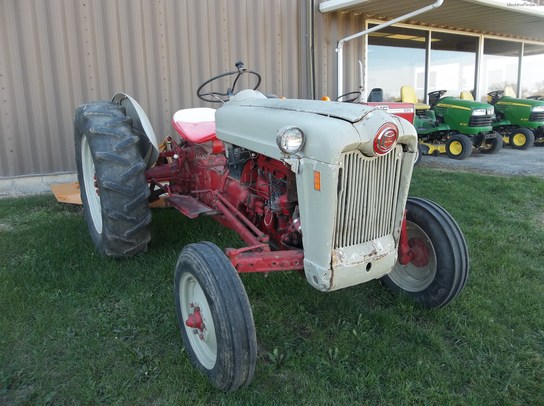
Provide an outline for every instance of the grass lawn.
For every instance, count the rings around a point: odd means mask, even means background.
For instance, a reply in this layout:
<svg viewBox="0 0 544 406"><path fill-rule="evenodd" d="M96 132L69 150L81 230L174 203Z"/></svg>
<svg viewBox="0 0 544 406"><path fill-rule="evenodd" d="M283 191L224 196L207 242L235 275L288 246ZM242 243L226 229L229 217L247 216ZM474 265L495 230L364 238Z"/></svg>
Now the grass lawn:
<svg viewBox="0 0 544 406"><path fill-rule="evenodd" d="M544 181L536 178L504 178L417 168L411 195L429 198L444 206L457 220L465 234L470 250L471 271L465 291L450 306L432 311L422 309L405 298L392 295L376 281L328 294L313 289L296 273L242 276L254 312L259 350L256 374L252 386L229 395L215 390L191 367L177 328L173 297L173 270L180 248L193 241L210 240L222 247L241 245L237 237L210 219L188 220L172 209L153 210L152 241L148 254L130 260L114 261L97 256L89 238L80 207L59 204L50 196L0 200L0 404L269 404L414 404L531 405L544 404Z"/></svg>

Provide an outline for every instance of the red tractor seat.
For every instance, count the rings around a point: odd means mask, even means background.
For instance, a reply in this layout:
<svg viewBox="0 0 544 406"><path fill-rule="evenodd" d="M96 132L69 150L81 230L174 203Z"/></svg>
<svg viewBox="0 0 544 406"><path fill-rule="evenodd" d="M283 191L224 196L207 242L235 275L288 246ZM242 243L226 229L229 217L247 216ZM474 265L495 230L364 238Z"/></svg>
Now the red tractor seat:
<svg viewBox="0 0 544 406"><path fill-rule="evenodd" d="M175 113L172 120L172 124L174 128L179 134L183 138L193 143L202 143L216 140L215 127L215 109L209 108L190 108L180 110Z"/></svg>

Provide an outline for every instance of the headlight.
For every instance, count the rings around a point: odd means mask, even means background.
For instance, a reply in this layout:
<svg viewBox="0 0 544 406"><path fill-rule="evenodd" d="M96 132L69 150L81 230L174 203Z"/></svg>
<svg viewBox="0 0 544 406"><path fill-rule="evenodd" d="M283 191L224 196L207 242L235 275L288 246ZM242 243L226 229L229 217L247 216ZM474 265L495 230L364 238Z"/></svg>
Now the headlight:
<svg viewBox="0 0 544 406"><path fill-rule="evenodd" d="M537 113L539 113L544 112L544 105L540 106L533 107L532 112Z"/></svg>
<svg viewBox="0 0 544 406"><path fill-rule="evenodd" d="M488 113L487 112L485 108L480 108L472 110L472 116L484 116Z"/></svg>
<svg viewBox="0 0 544 406"><path fill-rule="evenodd" d="M494 107L489 107L491 108L487 108L487 115L493 115L494 113Z"/></svg>
<svg viewBox="0 0 544 406"><path fill-rule="evenodd" d="M299 128L291 126L286 126L278 130L276 139L279 149L283 152L287 154L293 154L300 151L304 145L305 137L303 133Z"/></svg>

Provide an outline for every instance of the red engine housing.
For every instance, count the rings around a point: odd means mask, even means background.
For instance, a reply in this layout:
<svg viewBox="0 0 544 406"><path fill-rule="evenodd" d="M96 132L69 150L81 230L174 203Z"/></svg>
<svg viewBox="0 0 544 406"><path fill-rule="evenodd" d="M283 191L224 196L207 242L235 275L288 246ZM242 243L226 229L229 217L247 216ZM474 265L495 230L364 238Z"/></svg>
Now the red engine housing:
<svg viewBox="0 0 544 406"><path fill-rule="evenodd" d="M298 214L295 176L287 165L279 161L238 148L231 149L229 159L226 155L214 153L208 144L199 144L185 143L180 145L172 143L169 150L162 152L159 161L164 163L147 171L148 181L159 189L156 194L167 192L167 201L187 216L196 217L201 214L211 214L221 223L239 233L243 240L250 246L263 243L271 245L274 249L285 250L302 247L302 239Z"/></svg>

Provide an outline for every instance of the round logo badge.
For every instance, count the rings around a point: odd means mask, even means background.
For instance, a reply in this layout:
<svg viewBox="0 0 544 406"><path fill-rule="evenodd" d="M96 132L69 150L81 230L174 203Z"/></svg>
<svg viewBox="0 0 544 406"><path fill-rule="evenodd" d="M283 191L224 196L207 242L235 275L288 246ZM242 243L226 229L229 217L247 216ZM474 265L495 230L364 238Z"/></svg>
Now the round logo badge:
<svg viewBox="0 0 544 406"><path fill-rule="evenodd" d="M396 126L392 123L386 123L379 129L374 140L374 150L376 154L381 155L385 154L391 150L395 144L397 140L398 136L398 130Z"/></svg>

